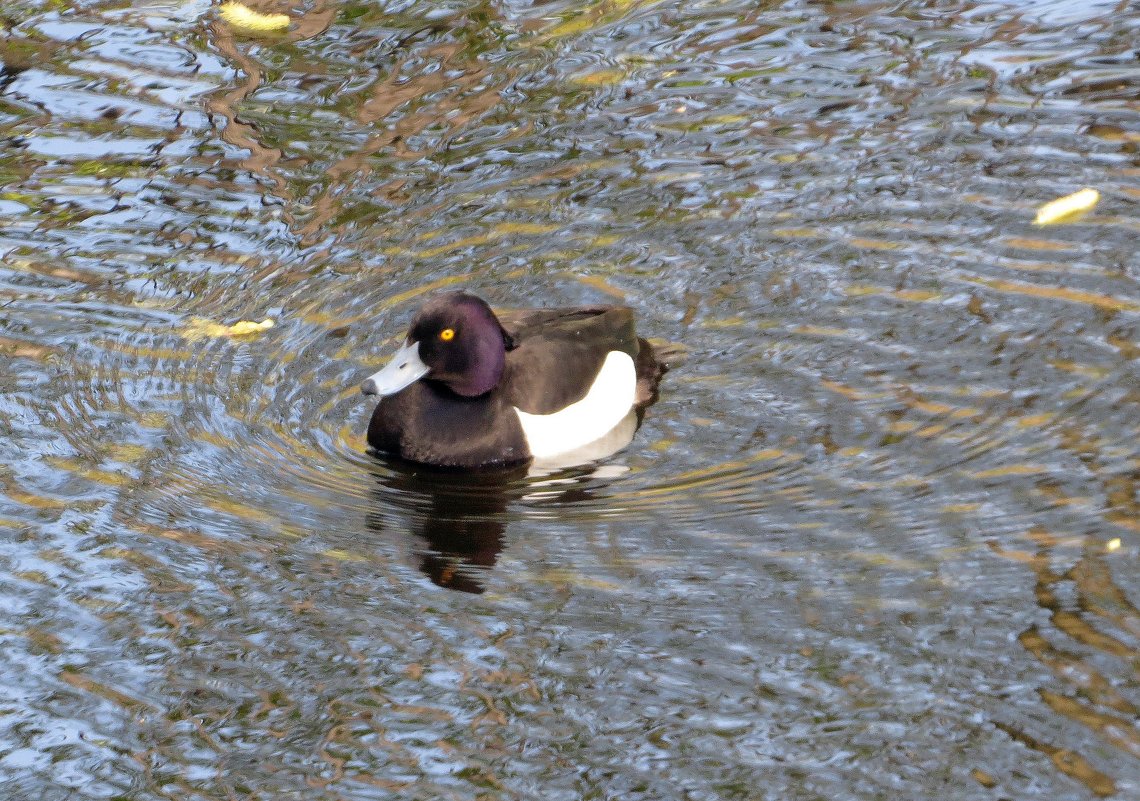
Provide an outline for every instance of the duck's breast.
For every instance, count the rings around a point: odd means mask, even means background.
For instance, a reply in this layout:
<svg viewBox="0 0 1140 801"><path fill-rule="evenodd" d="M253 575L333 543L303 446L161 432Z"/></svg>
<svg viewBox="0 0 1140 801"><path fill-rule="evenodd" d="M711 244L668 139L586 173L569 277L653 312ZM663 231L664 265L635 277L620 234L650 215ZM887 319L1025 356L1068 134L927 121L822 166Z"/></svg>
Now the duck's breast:
<svg viewBox="0 0 1140 801"><path fill-rule="evenodd" d="M513 408L500 393L493 392L480 399L461 398L422 379L395 395L383 398L373 414L368 431L368 443L378 450L412 461L446 467L472 467L523 462L531 457L524 434Z"/></svg>

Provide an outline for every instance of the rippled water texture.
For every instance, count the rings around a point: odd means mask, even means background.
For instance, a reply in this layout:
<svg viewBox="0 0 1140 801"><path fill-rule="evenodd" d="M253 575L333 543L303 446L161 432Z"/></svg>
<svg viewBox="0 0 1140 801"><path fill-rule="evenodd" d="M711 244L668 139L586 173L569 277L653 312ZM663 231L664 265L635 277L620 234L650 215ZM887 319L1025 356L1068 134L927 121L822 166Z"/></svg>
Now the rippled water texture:
<svg viewBox="0 0 1140 801"><path fill-rule="evenodd" d="M316 2L257 6L293 16L289 32L260 40L232 32L204 1L14 0L0 8L0 649L0 797L38 799L353 801L360 799L1140 799L1140 379L1140 61L1140 8L1127 2L650 2L634 0ZM389 355L423 295L463 285L506 307L616 301L635 307L641 333L685 348L631 447L602 464L548 476L505 475L480 481L417 474L368 456L362 438L372 404L355 387ZM1035 228L1036 206L1087 186L1101 191L1100 205L1082 222ZM270 318L276 325L234 337L224 326Z"/></svg>

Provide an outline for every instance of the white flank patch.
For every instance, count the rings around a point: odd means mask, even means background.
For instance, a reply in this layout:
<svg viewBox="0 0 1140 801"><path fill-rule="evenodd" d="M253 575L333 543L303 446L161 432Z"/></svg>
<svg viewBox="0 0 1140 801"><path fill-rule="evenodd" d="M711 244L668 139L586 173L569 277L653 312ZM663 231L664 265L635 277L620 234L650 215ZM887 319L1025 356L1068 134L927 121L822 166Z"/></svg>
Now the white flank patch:
<svg viewBox="0 0 1140 801"><path fill-rule="evenodd" d="M636 374L633 358L619 351L612 351L607 356L600 371L586 396L577 402L557 412L546 415L531 414L515 408L530 450L536 460L550 459L569 452L600 439L621 423L633 406L636 392Z"/></svg>
<svg viewBox="0 0 1140 801"><path fill-rule="evenodd" d="M631 409L617 425L601 438L551 457L534 458L527 472L530 477L546 475L566 468L604 459L625 448L632 440L637 429L637 414ZM601 474L603 467L599 467L590 474L597 477L614 477L611 475L605 476ZM617 469L617 475L629 469L616 465L608 465L604 467Z"/></svg>

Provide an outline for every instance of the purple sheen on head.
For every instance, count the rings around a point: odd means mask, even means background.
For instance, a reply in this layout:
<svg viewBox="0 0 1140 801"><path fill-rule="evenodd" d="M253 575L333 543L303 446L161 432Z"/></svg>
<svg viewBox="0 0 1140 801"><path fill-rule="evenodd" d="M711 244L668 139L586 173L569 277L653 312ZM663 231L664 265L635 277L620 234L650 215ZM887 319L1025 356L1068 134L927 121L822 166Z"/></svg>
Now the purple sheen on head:
<svg viewBox="0 0 1140 801"><path fill-rule="evenodd" d="M432 369L427 378L444 384L457 394L469 397L480 396L492 390L498 383L504 371L506 346L502 327L489 306L481 298L458 291L438 297L424 307L412 328L412 334L424 343ZM453 326L458 333L454 340L444 344L437 342L438 331Z"/></svg>
<svg viewBox="0 0 1140 801"><path fill-rule="evenodd" d="M482 395L494 388L501 378L505 367L505 349L500 335L497 344L491 337L481 338L473 344L470 355L471 359L462 375L447 381L450 388L458 394L471 397ZM497 335L497 331L491 332Z"/></svg>

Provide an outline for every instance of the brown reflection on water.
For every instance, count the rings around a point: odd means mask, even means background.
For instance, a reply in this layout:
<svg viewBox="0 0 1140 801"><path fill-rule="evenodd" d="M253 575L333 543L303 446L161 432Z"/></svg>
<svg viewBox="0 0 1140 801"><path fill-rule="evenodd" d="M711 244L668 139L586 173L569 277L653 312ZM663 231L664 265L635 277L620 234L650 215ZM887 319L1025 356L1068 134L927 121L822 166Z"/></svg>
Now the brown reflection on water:
<svg viewBox="0 0 1140 801"><path fill-rule="evenodd" d="M408 140L436 126L442 126L438 141L445 142L470 122L496 106L500 99L500 85L510 74L496 73L494 85L483 85L491 72L463 43L445 42L430 46L416 56L412 69L405 71L411 58L403 53L363 92L355 116L358 123L382 130L371 134L352 153L339 159L325 171L324 185L313 201L309 219L297 230L303 242L309 244L328 233L327 226L342 210L343 196L374 172L369 159L388 148L393 159L411 162L428 154L408 145ZM376 191L394 202L401 199L404 182L394 175L391 180ZM404 105L410 106L389 125L382 124ZM425 69L425 60L436 68Z"/></svg>
<svg viewBox="0 0 1140 801"><path fill-rule="evenodd" d="M1039 527L1026 533L1035 550L1028 552L1007 550L990 543L997 554L1026 564L1035 576L1034 595L1039 606L1048 612L1053 631L1033 625L1020 634L1017 642L1051 671L1061 690L1040 687L1037 694L1050 709L1091 730L1101 741L1133 757L1140 757L1140 738L1135 727L1140 709L1117 690L1119 683L1110 676L1125 676L1133 672L1140 656L1136 641L1140 636L1140 611L1114 582L1110 552L1103 541L1094 540L1083 546L1080 558L1074 565L1061 573L1052 568L1063 539ZM1082 752L1055 745L1046 738L1006 723L998 723L1010 736L1049 757L1061 771L1085 785L1099 797L1115 794L1117 787L1113 776L1094 767ZM1106 667L1113 669L1109 676L1104 673ZM1060 638L1065 644L1054 644Z"/></svg>
<svg viewBox="0 0 1140 801"><path fill-rule="evenodd" d="M239 162L239 166L272 181L279 197L286 201L289 197L286 182L274 169L283 156L281 149L264 145L255 125L239 120L239 106L254 94L263 82L263 68L251 55L238 45L233 33L226 24L215 19L209 26L213 43L221 55L231 62L242 75L239 83L231 88L218 90L204 102L208 113L221 116L226 122L219 135L224 142L250 151L250 155Z"/></svg>

